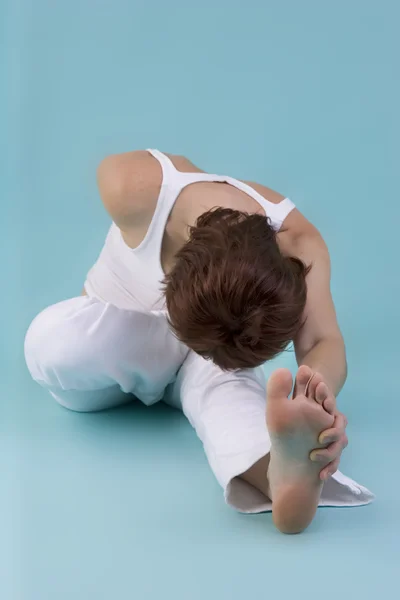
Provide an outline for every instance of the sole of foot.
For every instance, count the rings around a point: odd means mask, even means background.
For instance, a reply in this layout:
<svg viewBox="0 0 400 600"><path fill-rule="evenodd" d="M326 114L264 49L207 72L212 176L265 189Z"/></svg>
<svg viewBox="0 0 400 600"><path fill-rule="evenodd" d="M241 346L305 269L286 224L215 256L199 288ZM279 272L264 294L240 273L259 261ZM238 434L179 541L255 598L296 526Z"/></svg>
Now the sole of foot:
<svg viewBox="0 0 400 600"><path fill-rule="evenodd" d="M327 386L321 381L313 386L313 395L306 395L312 372L308 367L304 366L299 369L296 379L296 398L289 399L293 384L292 375L288 369L277 369L269 379L267 389L267 406L266 419L271 441L270 461L268 471L269 488L273 506L273 520L278 529L285 533L300 533L310 524L316 512L323 485L319 475L324 463L310 461L310 451L323 446L318 443L319 433L333 426L334 418L323 406L328 394Z"/></svg>

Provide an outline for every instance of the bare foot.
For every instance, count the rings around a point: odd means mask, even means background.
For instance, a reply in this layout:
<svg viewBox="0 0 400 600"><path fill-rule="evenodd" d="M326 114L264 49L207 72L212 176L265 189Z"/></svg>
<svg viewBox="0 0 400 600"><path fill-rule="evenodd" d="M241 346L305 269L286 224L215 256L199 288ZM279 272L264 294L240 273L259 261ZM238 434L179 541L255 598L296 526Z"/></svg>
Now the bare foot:
<svg viewBox="0 0 400 600"><path fill-rule="evenodd" d="M318 476L324 464L311 461L309 455L313 449L322 447L318 442L319 433L333 426L334 416L323 408L324 401L328 394L328 390L325 384L321 382L315 387L314 395L311 399L305 395L307 384L313 371L304 366L299 369L296 379L297 396L292 400L288 398L292 389L292 375L288 369L278 369L269 378L267 392L267 425L272 443L268 473L270 494L273 505L273 520L278 529L285 533L300 533L311 523L317 509L323 483Z"/></svg>

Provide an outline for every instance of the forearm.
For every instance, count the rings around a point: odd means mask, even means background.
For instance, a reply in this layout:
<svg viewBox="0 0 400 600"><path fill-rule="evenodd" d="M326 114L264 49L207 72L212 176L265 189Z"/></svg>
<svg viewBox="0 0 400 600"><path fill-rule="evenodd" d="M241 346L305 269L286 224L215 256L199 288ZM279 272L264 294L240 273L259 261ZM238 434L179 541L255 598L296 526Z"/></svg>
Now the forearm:
<svg viewBox="0 0 400 600"><path fill-rule="evenodd" d="M345 347L342 338L327 338L323 339L316 344L303 356L297 356L298 364L308 366L315 372L319 372L322 376L333 394L337 396L344 385L347 375L347 367Z"/></svg>

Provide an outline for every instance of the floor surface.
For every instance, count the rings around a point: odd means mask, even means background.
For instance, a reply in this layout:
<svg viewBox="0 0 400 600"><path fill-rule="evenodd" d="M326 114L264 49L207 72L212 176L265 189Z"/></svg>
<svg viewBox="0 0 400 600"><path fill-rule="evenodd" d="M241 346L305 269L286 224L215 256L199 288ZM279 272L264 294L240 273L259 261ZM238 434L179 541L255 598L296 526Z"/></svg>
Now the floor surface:
<svg viewBox="0 0 400 600"><path fill-rule="evenodd" d="M7 0L0 5L0 37L4 90L0 100L3 120L0 169L2 184L2 227L0 254L2 262L0 424L0 595L3 600L156 600L210 600L277 597L368 598L396 596L400 555L398 436L399 291L398 246L399 201L398 152L399 124L398 32L399 6L394 1L306 2L287 1L211 2L115 0L54 2L49 0ZM23 337L31 319L45 306L80 293L85 274L99 253L109 222L96 192L95 168L105 154L149 147L186 155L205 170L263 182L289 196L322 232L332 253L332 288L348 350L349 380L338 402L349 419L349 444L340 469L376 493L377 502L364 508L321 509L311 527L301 536L286 537L274 530L270 514L244 517L226 506L193 430L180 413L162 405L150 408L137 404L101 414L80 415L59 408L29 377L23 361Z"/></svg>

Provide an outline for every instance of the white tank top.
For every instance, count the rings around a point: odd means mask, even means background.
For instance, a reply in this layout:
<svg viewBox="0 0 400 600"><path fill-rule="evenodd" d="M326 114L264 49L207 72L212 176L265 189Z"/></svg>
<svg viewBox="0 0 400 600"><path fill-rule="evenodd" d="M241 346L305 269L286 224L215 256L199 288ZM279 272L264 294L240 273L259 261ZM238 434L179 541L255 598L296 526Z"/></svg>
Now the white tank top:
<svg viewBox="0 0 400 600"><path fill-rule="evenodd" d="M146 236L137 248L131 249L125 242L118 227L113 223L109 231L103 248L97 261L88 274L85 283L85 290L89 296L114 305L122 309L153 310L165 310L165 301L162 295L160 283L164 276L160 258L163 237L168 218L179 194L187 185L199 182L224 182L246 193L261 205L275 230L279 230L284 220L295 206L287 197L277 205L267 200L250 186L231 177L202 173L184 173L177 170L170 159L158 150L148 150L161 164L163 176L161 188L156 208Z"/></svg>

